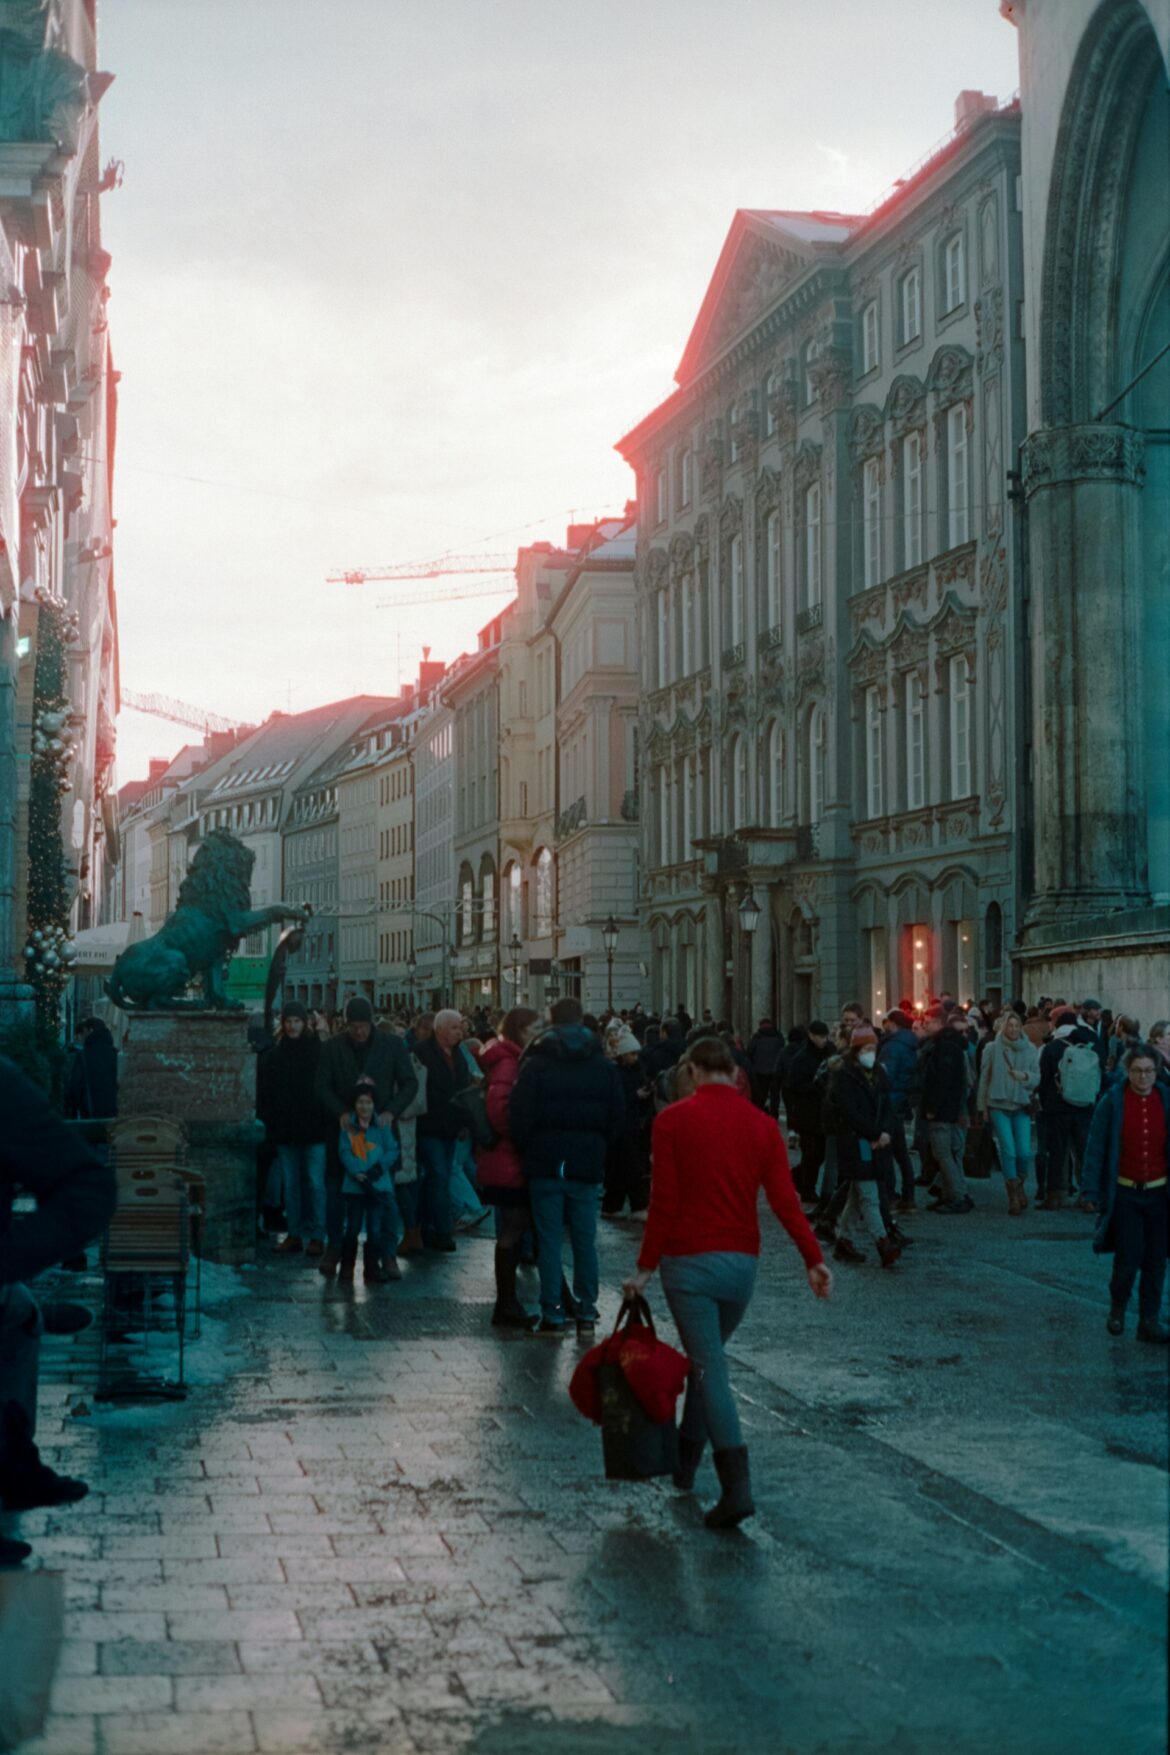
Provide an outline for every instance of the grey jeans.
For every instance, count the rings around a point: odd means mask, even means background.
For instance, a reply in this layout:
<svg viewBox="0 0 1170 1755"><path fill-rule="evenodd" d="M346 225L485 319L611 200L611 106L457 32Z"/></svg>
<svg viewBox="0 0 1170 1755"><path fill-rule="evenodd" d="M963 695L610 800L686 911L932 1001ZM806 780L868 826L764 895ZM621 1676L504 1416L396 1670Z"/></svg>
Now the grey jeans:
<svg viewBox="0 0 1170 1755"><path fill-rule="evenodd" d="M9 1402L16 1402L28 1417L31 1432L35 1431L39 1356L42 1322L39 1307L27 1287L18 1282L0 1286L0 1411Z"/></svg>
<svg viewBox="0 0 1170 1755"><path fill-rule="evenodd" d="M683 1437L700 1443L709 1435L715 1452L738 1447L743 1443L740 1422L731 1389L724 1346L747 1310L755 1286L758 1257L738 1252L710 1252L694 1255L662 1258L660 1269L664 1293L692 1368L686 1393L681 1431Z"/></svg>
<svg viewBox="0 0 1170 1755"><path fill-rule="evenodd" d="M947 1201L961 1200L967 1195L967 1188L963 1165L966 1136L966 1129L956 1124L941 1122L931 1122L929 1128L929 1144L937 1163L944 1197Z"/></svg>

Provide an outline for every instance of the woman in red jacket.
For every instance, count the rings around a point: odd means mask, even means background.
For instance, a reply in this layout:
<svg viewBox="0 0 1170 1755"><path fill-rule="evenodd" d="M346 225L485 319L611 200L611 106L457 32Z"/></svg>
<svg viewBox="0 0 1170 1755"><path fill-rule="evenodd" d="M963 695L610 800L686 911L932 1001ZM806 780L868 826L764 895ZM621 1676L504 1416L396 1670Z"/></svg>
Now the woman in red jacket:
<svg viewBox="0 0 1170 1755"><path fill-rule="evenodd" d="M519 1155L510 1138L509 1102L523 1049L539 1020L539 1013L527 1007L515 1007L506 1014L500 1026L500 1034L483 1049L477 1062L486 1080L485 1104L489 1121L499 1137L494 1145L476 1149L477 1182L484 1202L496 1209L495 1277L497 1294L492 1325L532 1330L539 1319L525 1310L518 1300L515 1284L522 1240L531 1223L529 1197Z"/></svg>
<svg viewBox="0 0 1170 1755"><path fill-rule="evenodd" d="M736 1061L725 1042L713 1038L696 1040L687 1055L695 1087L694 1095L661 1111L653 1126L651 1201L636 1272L623 1285L627 1296L643 1290L659 1266L665 1295L691 1366L680 1435L680 1465L675 1485L692 1488L707 1434L711 1437L722 1497L704 1519L710 1528L733 1527L753 1512L748 1462L723 1348L747 1310L754 1287L759 1255L758 1190L763 1186L770 1206L800 1251L812 1292L821 1299L831 1295L832 1277L794 1189L786 1149L776 1123L735 1091Z"/></svg>

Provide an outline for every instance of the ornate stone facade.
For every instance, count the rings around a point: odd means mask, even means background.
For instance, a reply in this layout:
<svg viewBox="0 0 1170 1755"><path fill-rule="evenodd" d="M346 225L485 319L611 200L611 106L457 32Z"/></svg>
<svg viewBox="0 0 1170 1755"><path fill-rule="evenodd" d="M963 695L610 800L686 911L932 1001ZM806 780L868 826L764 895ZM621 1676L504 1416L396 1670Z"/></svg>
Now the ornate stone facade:
<svg viewBox="0 0 1170 1755"><path fill-rule="evenodd" d="M737 214L679 370L679 391L620 443L638 475L641 514L636 579L642 641L642 916L650 937L654 1004L712 1010L745 1025L768 1013L797 1022L858 995L879 1010L906 993L1007 991L1003 927L1015 927L1019 643L1011 608L1016 545L1005 471L1023 434L1023 351L1004 320L1022 298L1017 107L964 110L952 140L887 203L867 217L759 212ZM738 910L749 886L763 912L749 937Z"/></svg>

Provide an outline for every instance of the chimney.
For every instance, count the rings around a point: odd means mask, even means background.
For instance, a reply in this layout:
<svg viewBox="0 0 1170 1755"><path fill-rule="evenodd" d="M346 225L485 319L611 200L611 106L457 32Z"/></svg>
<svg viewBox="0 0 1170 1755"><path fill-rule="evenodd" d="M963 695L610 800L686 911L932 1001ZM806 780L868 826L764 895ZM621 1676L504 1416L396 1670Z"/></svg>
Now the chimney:
<svg viewBox="0 0 1170 1755"><path fill-rule="evenodd" d="M419 666L418 690L420 697L425 695L440 682L445 673L446 665L437 661L432 661L424 657L424 661ZM430 650L424 647L424 654Z"/></svg>
<svg viewBox="0 0 1170 1755"><path fill-rule="evenodd" d="M153 783L158 780L170 765L169 760L155 758L151 758L149 762L149 782Z"/></svg>
<svg viewBox="0 0 1170 1755"><path fill-rule="evenodd" d="M997 108L997 100L994 95L977 90L964 90L959 93L955 103L955 130L969 127L980 115L992 112Z"/></svg>

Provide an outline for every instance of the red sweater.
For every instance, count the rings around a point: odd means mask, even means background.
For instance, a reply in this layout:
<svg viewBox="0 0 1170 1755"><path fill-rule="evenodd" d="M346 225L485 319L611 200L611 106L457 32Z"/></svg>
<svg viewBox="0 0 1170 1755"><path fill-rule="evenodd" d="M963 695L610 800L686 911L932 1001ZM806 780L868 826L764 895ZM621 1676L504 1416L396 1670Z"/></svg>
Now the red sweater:
<svg viewBox="0 0 1170 1755"><path fill-rule="evenodd" d="M1121 1177L1139 1184L1143 1184L1165 1178L1167 1161L1165 1112L1161 1098L1156 1090L1141 1097L1128 1085L1124 1093L1119 1172Z"/></svg>
<svg viewBox="0 0 1170 1755"><path fill-rule="evenodd" d="M640 1269L655 1269L661 1258L723 1251L759 1255L758 1195L761 1185L775 1214L798 1248L807 1267L823 1261L822 1251L804 1215L793 1185L786 1150L776 1123L729 1086L711 1083L700 1086L694 1095L661 1111L654 1124L652 1139L652 1187L649 1214L638 1263Z"/></svg>

